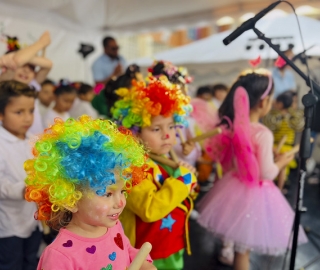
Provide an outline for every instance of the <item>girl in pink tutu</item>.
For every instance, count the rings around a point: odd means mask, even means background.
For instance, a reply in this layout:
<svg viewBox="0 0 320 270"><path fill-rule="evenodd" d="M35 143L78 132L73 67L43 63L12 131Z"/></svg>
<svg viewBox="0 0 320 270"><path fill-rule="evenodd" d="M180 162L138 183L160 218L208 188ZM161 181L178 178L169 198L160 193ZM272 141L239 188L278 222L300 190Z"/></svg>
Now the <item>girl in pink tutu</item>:
<svg viewBox="0 0 320 270"><path fill-rule="evenodd" d="M273 180L284 167L293 159L293 155L283 154L274 162L272 150L273 146L273 137L271 131L259 123L259 119L270 111L273 97L273 83L271 75L265 70L247 72L241 75L232 87L226 99L219 110L220 124L223 132L219 135L208 140L206 144L206 150L212 159L222 164L224 175L209 192L199 204L200 216L197 221L203 226L225 241L232 241L235 245L235 256L234 265L236 270L249 270L250 251L271 255L277 255L285 251L288 245L294 218L293 211L280 191L274 184ZM303 243L308 240L301 229L298 242Z"/></svg>

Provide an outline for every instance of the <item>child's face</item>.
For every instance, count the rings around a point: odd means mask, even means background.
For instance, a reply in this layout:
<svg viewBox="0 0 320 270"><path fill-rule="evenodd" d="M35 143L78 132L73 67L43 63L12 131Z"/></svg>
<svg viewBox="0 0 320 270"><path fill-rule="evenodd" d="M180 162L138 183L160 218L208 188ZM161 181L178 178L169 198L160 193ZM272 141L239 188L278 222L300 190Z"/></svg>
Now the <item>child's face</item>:
<svg viewBox="0 0 320 270"><path fill-rule="evenodd" d="M54 95L53 93L55 88L54 85L50 84L46 84L42 86L41 90L38 95L38 97L41 103L47 107L49 106L54 99Z"/></svg>
<svg viewBox="0 0 320 270"><path fill-rule="evenodd" d="M275 109L279 111L283 110L283 106L284 107L282 102L275 101L274 104L274 109Z"/></svg>
<svg viewBox="0 0 320 270"><path fill-rule="evenodd" d="M27 84L29 84L35 77L35 73L33 69L28 65L23 65L25 66L19 67L15 70L14 77L13 79L20 82Z"/></svg>
<svg viewBox="0 0 320 270"><path fill-rule="evenodd" d="M92 88L92 91L90 91L85 94L80 94L79 97L81 100L91 102L94 97L94 92Z"/></svg>
<svg viewBox="0 0 320 270"><path fill-rule="evenodd" d="M298 105L299 101L298 103L298 96L293 96L293 102L291 108L294 109L298 109L299 106Z"/></svg>
<svg viewBox="0 0 320 270"><path fill-rule="evenodd" d="M210 101L213 97L210 93L205 93L201 95L200 98L206 101Z"/></svg>
<svg viewBox="0 0 320 270"><path fill-rule="evenodd" d="M215 98L221 102L223 102L227 95L227 91L223 90L217 90L215 93Z"/></svg>
<svg viewBox="0 0 320 270"><path fill-rule="evenodd" d="M33 122L34 116L33 111L34 113L34 103L35 99L32 97L20 96L18 97L11 97L10 101L6 107L5 106L4 114L0 114L0 121L2 121L2 126L11 133L17 137L21 139L25 139L26 133L31 126Z"/></svg>
<svg viewBox="0 0 320 270"><path fill-rule="evenodd" d="M97 195L93 192L86 194L81 198L76 207L75 213L73 215L72 221L77 222L86 225L88 229L92 229L100 227L105 227L110 228L115 226L126 204L125 189L123 180L118 180L115 185L109 186L106 191L105 195L101 196Z"/></svg>
<svg viewBox="0 0 320 270"><path fill-rule="evenodd" d="M172 117L164 117L160 115L152 118L151 126L142 128L139 136L147 147L149 148L152 153L159 155L167 154L175 144L175 138L176 134L175 129L175 125Z"/></svg>
<svg viewBox="0 0 320 270"><path fill-rule="evenodd" d="M260 118L264 117L266 115L270 112L272 106L273 100L273 95L270 95L268 96L261 101L261 111Z"/></svg>
<svg viewBox="0 0 320 270"><path fill-rule="evenodd" d="M63 94L56 96L55 97L55 110L61 113L68 112L71 108L76 97L76 93L63 93Z"/></svg>

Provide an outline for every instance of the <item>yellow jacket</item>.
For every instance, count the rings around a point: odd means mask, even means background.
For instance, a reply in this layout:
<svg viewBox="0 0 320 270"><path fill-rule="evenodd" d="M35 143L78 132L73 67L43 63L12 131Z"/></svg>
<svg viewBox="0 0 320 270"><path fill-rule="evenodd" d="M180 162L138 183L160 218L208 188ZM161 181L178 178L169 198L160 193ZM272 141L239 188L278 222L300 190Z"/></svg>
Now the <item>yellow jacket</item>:
<svg viewBox="0 0 320 270"><path fill-rule="evenodd" d="M148 161L149 169L149 177L136 186L133 187L128 196L127 200L127 204L120 218L124 228L125 233L133 246L138 248L136 234L139 229L136 224L148 227L148 233L152 231L157 233L151 233L151 237L153 241L162 241L164 237L160 235L166 232L170 236L176 235L174 228L181 230L181 222L183 222L184 232L176 232L179 234L184 235L186 239L182 239L183 244L187 240L187 252L189 244L188 241L188 218L193 206L192 200L187 198L196 184L196 177L184 167L179 167L171 177L161 164L160 166L150 159ZM161 220L169 215L179 220L173 227L172 232L154 229L161 224ZM154 260L160 254L154 254ZM145 236L148 238L147 233L139 237ZM162 239L155 239L160 236ZM154 247L158 246L157 243ZM157 252L155 249L153 252Z"/></svg>

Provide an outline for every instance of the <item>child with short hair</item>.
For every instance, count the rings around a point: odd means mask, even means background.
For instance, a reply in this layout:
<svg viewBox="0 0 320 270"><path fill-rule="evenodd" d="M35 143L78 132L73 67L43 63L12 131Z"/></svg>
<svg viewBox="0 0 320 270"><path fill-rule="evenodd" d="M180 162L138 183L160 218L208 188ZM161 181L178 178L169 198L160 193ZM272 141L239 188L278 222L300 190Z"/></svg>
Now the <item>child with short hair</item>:
<svg viewBox="0 0 320 270"><path fill-rule="evenodd" d="M76 99L77 91L76 89L71 83L64 79L62 79L57 87L54 92L54 100L55 104L53 108L49 108L46 114L43 119L44 126L47 127L52 124L53 124L55 118L58 117L64 120L65 122L70 116L69 111L71 108L75 99Z"/></svg>
<svg viewBox="0 0 320 270"><path fill-rule="evenodd" d="M210 86L202 86L198 88L196 93L196 97L201 99L205 101L211 101L213 98L212 90Z"/></svg>
<svg viewBox="0 0 320 270"><path fill-rule="evenodd" d="M44 117L49 107L52 103L54 100L54 91L56 87L55 86L54 82L48 79L46 79L41 85L41 89L38 94L38 98L36 101L36 102L38 105L39 110L41 117Z"/></svg>
<svg viewBox="0 0 320 270"><path fill-rule="evenodd" d="M295 106L294 103L295 93L292 91L287 91L277 96L277 97L274 103L274 107L267 116L264 117L263 122L273 133L274 137L274 148L277 149L279 144L281 140L285 137L286 139L284 143L277 154L282 154L291 150L295 143L296 132L301 132L304 126L304 115L303 111L291 106ZM297 168L297 162L293 159L284 169L280 171L278 178L278 186L284 193L288 192L283 188L287 179L291 169Z"/></svg>
<svg viewBox="0 0 320 270"><path fill-rule="evenodd" d="M132 245L139 249L146 240L153 245L151 256L157 269L183 269L183 255L185 248L190 255L190 247L188 233L188 219L193 207L193 200L190 196L196 185L195 169L181 160L177 167L172 168L149 157L147 164L150 166L148 178L139 185L132 188L127 205L122 217L122 222L126 234L129 238ZM151 78L147 87L144 82L134 82L131 89L120 89L115 92L123 98L117 101L113 110L113 117L120 124L132 129L153 155L166 157L175 143L176 134L175 129L175 124L184 124L186 115L189 110L189 99L179 90L177 85L172 84L163 78L159 80Z"/></svg>
<svg viewBox="0 0 320 270"><path fill-rule="evenodd" d="M226 97L228 93L228 88L226 85L222 84L219 83L212 86L212 93L213 97L211 101L212 107L213 105L215 109L218 110Z"/></svg>
<svg viewBox="0 0 320 270"><path fill-rule="evenodd" d="M37 254L41 240L41 234L38 228L41 225L33 218L33 214L36 210L36 205L27 202L24 198L25 185L24 180L26 176L23 166L25 160L32 157L31 149L29 143L31 136L28 131L33 121L34 104L36 96L36 92L27 85L23 83L15 81L5 81L0 83L0 121L3 123L0 126L0 224L0 267L2 270L23 269L35 269L37 265Z"/></svg>
<svg viewBox="0 0 320 270"><path fill-rule="evenodd" d="M95 95L94 92L93 88L91 85L84 83L79 83L75 82L77 83L73 83L73 85L77 90L77 97L74 102L69 112L72 118L77 118L82 115L88 115L94 119L98 119L98 113L93 107L91 103Z"/></svg>
<svg viewBox="0 0 320 270"><path fill-rule="evenodd" d="M49 226L60 231L54 242L47 247L41 257L38 266L37 270L70 269L126 269L137 254L138 250L133 248L124 234L119 218L126 204L126 193L145 178L145 151L128 129L120 128L110 121L92 120L89 116L83 115L77 120L70 118L66 121L56 118L53 125L40 136L33 149L34 157L25 162L25 169L28 176L26 180L27 187L25 196L28 201L35 201L38 205L38 210L35 215L37 219L46 221ZM141 270L156 270L149 256L142 264Z"/></svg>

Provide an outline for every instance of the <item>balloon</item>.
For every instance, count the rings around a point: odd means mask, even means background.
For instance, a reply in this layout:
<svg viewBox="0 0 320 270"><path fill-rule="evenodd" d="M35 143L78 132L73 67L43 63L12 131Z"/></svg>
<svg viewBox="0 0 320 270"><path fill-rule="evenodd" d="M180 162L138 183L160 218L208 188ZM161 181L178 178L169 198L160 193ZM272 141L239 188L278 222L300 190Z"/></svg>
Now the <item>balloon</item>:
<svg viewBox="0 0 320 270"><path fill-rule="evenodd" d="M94 51L94 47L92 45L88 44L81 43L80 45L80 49L77 51L83 56L81 57L85 58L91 53Z"/></svg>

